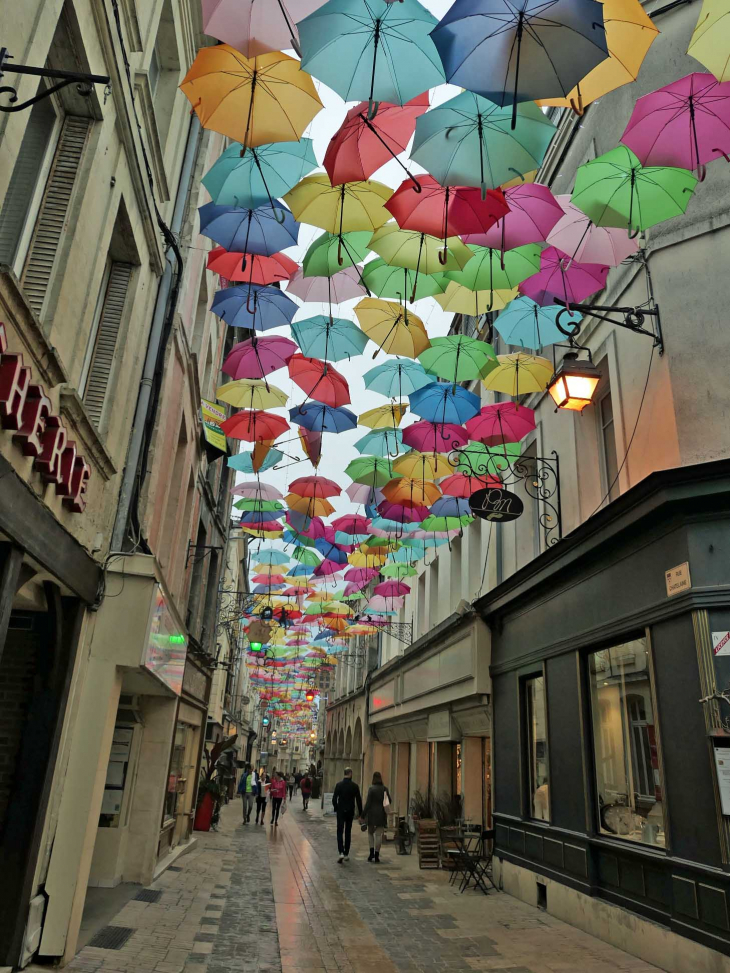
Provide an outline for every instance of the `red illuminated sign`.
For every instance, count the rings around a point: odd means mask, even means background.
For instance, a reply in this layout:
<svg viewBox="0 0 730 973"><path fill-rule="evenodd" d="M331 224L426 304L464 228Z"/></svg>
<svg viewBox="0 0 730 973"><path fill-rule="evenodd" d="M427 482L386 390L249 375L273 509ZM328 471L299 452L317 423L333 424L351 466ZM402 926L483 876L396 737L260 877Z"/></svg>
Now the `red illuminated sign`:
<svg viewBox="0 0 730 973"><path fill-rule="evenodd" d="M23 364L23 355L7 352L7 336L4 325L0 321L0 427L13 431L13 439L20 447L24 455L33 457L33 469L37 471L45 482L54 484L56 494L62 497L64 505L73 512L80 513L85 510L87 485L92 471L83 456L78 455L75 442L71 440L61 418L52 412L52 404L43 387L32 383L31 369Z"/></svg>

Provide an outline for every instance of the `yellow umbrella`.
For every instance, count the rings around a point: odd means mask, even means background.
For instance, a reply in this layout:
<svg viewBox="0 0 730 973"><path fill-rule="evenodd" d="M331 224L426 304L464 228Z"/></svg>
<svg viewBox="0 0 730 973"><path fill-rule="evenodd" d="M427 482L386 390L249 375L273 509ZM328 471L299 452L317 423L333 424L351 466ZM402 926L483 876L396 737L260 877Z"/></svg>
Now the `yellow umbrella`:
<svg viewBox="0 0 730 973"><path fill-rule="evenodd" d="M602 61L571 90L565 98L543 99L536 101L539 106L558 106L572 108L578 114L583 114L584 108L600 97L636 79L645 56L659 32L643 9L639 0L603 0L603 20L609 57Z"/></svg>
<svg viewBox="0 0 730 973"><path fill-rule="evenodd" d="M385 555L378 555L371 553L366 553L361 550L356 550L348 555L348 562L355 567L376 568L381 566L387 559Z"/></svg>
<svg viewBox="0 0 730 973"><path fill-rule="evenodd" d="M449 464L446 458L442 454L434 453L423 453L413 450L395 459L392 464L394 471L399 473L406 477L431 480L452 475L455 468Z"/></svg>
<svg viewBox="0 0 730 973"><path fill-rule="evenodd" d="M228 45L201 48L180 87L191 103L203 126L240 142L247 148L275 142L298 141L310 122L323 106L310 75L301 70L299 61L281 52L271 52L250 59Z"/></svg>
<svg viewBox="0 0 730 973"><path fill-rule="evenodd" d="M287 393L259 379L241 379L236 381L229 382L219 387L216 391L216 396L219 400L240 408L262 410L286 406L288 399Z"/></svg>
<svg viewBox="0 0 730 973"><path fill-rule="evenodd" d="M452 280L444 293L435 295L435 299L444 311L463 314L477 317L488 311L501 310L512 300L517 296L517 288L509 290L493 290L474 291Z"/></svg>
<svg viewBox="0 0 730 973"><path fill-rule="evenodd" d="M242 531L249 534L254 537L265 539L279 539L283 534L283 530L260 530L250 526L241 525L241 529Z"/></svg>
<svg viewBox="0 0 730 973"><path fill-rule="evenodd" d="M363 298L355 307L355 313L361 328L370 339L387 353L416 359L420 353L430 347L430 341L420 318L409 312L398 303L371 298Z"/></svg>
<svg viewBox="0 0 730 973"><path fill-rule="evenodd" d="M390 214L383 205L393 193L392 189L378 182L369 180L346 183L333 187L326 173L316 173L304 178L283 197L296 219L338 235L353 231L373 231L390 219Z"/></svg>
<svg viewBox="0 0 730 973"><path fill-rule="evenodd" d="M687 52L702 64L721 82L730 80L730 0L704 0L697 23Z"/></svg>
<svg viewBox="0 0 730 973"><path fill-rule="evenodd" d="M530 184L534 183L536 181L538 170L536 169L526 173L515 177L507 182L503 183L499 188L504 189L512 188L519 185Z"/></svg>
<svg viewBox="0 0 730 973"><path fill-rule="evenodd" d="M545 390L554 372L553 364L547 359L522 353L497 355L499 365L482 380L485 387L490 390L497 392L501 392L514 397L531 392L540 392Z"/></svg>
<svg viewBox="0 0 730 973"><path fill-rule="evenodd" d="M390 502L396 504L405 504L429 507L442 496L442 492L434 483L424 479L417 479L405 476L391 481L382 488L383 496Z"/></svg>
<svg viewBox="0 0 730 973"><path fill-rule="evenodd" d="M460 271L475 254L457 237L447 238L447 257L445 265L440 262L439 253L443 253L444 244L442 239L415 231L402 229L394 222L390 222L376 230L369 243L369 248L380 256L388 265L402 267L424 274L434 274L449 271Z"/></svg>
<svg viewBox="0 0 730 973"><path fill-rule="evenodd" d="M292 586L304 588L309 588L309 582L307 578L298 576L293 577L289 575L285 575L288 584Z"/></svg>
<svg viewBox="0 0 730 973"><path fill-rule="evenodd" d="M408 404L388 404L390 405L379 406L364 413L358 417L358 424L372 429L385 428L395 428L399 426L404 414L408 411Z"/></svg>
<svg viewBox="0 0 730 973"><path fill-rule="evenodd" d="M325 592L316 591L308 596L307 600L310 602L324 602L330 599L329 593Z"/></svg>
<svg viewBox="0 0 730 973"><path fill-rule="evenodd" d="M301 497L295 494L291 493L284 498L287 505L290 509L308 516L328 516L335 511L334 506L325 499L313 497Z"/></svg>

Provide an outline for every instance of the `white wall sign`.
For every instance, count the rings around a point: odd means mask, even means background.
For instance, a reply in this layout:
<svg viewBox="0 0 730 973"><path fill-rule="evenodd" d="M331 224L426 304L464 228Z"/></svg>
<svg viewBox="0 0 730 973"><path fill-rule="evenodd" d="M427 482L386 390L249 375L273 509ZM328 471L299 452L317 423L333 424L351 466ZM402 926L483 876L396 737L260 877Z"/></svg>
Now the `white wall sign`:
<svg viewBox="0 0 730 973"><path fill-rule="evenodd" d="M713 653L717 656L730 655L730 631L722 631L718 632L712 632Z"/></svg>
<svg viewBox="0 0 730 973"><path fill-rule="evenodd" d="M714 753L722 814L730 817L730 748L726 747L714 747Z"/></svg>
<svg viewBox="0 0 730 973"><path fill-rule="evenodd" d="M684 562L668 570L665 573L667 596L671 597L690 589L692 587L691 582L689 564L688 562Z"/></svg>

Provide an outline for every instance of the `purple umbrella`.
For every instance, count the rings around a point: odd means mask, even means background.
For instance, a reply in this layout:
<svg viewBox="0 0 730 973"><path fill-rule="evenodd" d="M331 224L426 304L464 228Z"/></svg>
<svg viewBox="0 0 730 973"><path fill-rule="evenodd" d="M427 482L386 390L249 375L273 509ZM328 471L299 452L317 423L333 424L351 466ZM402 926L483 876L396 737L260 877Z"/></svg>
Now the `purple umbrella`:
<svg viewBox="0 0 730 973"><path fill-rule="evenodd" d="M626 229L622 228L596 226L578 207L571 203L569 194L556 197L564 212L563 216L555 225L547 237L547 243L582 263L592 263L613 266L617 266L625 259L638 250L638 239L631 239Z"/></svg>
<svg viewBox="0 0 730 973"><path fill-rule="evenodd" d="M563 212L559 204L548 187L538 184L523 184L505 190L504 195L510 209L508 213L484 233L470 234L463 237L464 242L503 251L529 244L545 241L553 226L561 219Z"/></svg>
<svg viewBox="0 0 730 973"><path fill-rule="evenodd" d="M449 423L434 423L423 420L415 423L403 429L403 443L421 452L447 452L465 445L468 441L468 434L462 426Z"/></svg>
<svg viewBox="0 0 730 973"><path fill-rule="evenodd" d="M429 515L429 511L427 507L411 507L386 501L382 501L377 508L381 516L399 523L419 523Z"/></svg>
<svg viewBox="0 0 730 973"><path fill-rule="evenodd" d="M531 298L541 306L551 305L559 301L567 305L580 304L588 297L604 288L609 267L598 264L580 263L573 261L571 257L554 247L549 247L541 253L541 268L539 272L521 283L519 287L520 292Z"/></svg>
<svg viewBox="0 0 730 973"><path fill-rule="evenodd" d="M325 0L245 0L202 0L203 26L206 33L236 48L249 58L271 51L285 50L291 47L298 51L298 33L295 24L324 4Z"/></svg>
<svg viewBox="0 0 730 973"><path fill-rule="evenodd" d="M730 82L718 82L712 74L693 73L685 77L638 99L621 141L630 148L645 166L668 166L700 171L700 178L704 178L704 165L713 159L730 157Z"/></svg>
<svg viewBox="0 0 730 973"><path fill-rule="evenodd" d="M296 344L288 338L276 336L248 339L235 345L223 363L222 370L236 380L244 378L262 379L278 369L285 367L291 357L298 349Z"/></svg>
<svg viewBox="0 0 730 973"><path fill-rule="evenodd" d="M287 283L287 292L306 302L313 302L339 304L345 301L363 296L367 291L360 282L360 269L356 267L348 267L329 278L323 277L304 277L300 267Z"/></svg>

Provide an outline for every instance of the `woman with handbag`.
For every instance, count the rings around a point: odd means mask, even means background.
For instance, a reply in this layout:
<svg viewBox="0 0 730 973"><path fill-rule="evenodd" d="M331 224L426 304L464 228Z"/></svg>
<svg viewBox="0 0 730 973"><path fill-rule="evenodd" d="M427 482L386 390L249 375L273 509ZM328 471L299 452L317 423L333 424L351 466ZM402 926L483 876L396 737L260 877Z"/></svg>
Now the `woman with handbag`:
<svg viewBox="0 0 730 973"><path fill-rule="evenodd" d="M284 813L286 804L282 809L282 805L286 798L287 786L284 774L274 770L270 786L271 808L271 825L277 827L279 822L279 816Z"/></svg>
<svg viewBox="0 0 730 973"><path fill-rule="evenodd" d="M368 862L380 863L379 855L384 831L387 822L387 811L391 803L391 798L379 772L375 772L367 794L366 802L360 819L363 824L363 831L367 827L370 850Z"/></svg>

